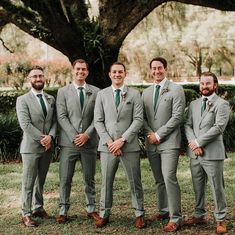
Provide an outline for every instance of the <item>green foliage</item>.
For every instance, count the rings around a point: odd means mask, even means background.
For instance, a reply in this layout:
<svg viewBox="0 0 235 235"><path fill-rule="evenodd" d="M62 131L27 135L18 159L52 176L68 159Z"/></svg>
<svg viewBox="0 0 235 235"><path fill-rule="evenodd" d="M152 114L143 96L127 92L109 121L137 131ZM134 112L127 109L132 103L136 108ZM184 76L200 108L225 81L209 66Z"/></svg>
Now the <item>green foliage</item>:
<svg viewBox="0 0 235 235"><path fill-rule="evenodd" d="M23 91L0 91L0 113L6 113L6 114L13 111L15 109L16 101L17 97L23 94L25 92Z"/></svg>
<svg viewBox="0 0 235 235"><path fill-rule="evenodd" d="M235 138L235 112L231 112L228 124L226 128L224 133L223 138L225 144L226 150L231 151L235 151L235 140L234 142Z"/></svg>
<svg viewBox="0 0 235 235"><path fill-rule="evenodd" d="M10 160L15 160L19 158L19 149L22 133L22 132L18 124L18 121L15 113L9 113L6 115L0 114L0 131L1 129L0 136L0 161L2 162Z"/></svg>
<svg viewBox="0 0 235 235"><path fill-rule="evenodd" d="M190 102L198 98L199 97L199 93L196 91L192 89L184 89L186 102L186 106L187 106L191 103Z"/></svg>
<svg viewBox="0 0 235 235"><path fill-rule="evenodd" d="M16 100L18 96L24 94L27 90L23 91L0 91L0 128L2 131L0 134L1 144L0 142L1 149L0 156L0 160L3 161L12 160L19 157L18 148L21 138L21 131L16 117L15 110L15 106ZM234 107L235 101L234 96L235 91L234 86L220 85L219 93L226 98L230 98L229 102L233 105L233 109L230 116L230 119L224 134L224 141L226 150L231 151L235 151L235 116ZM187 106L193 100L199 97L198 88L198 84L194 84L190 85L183 85L186 99ZM187 144L187 141L184 132L185 115L181 125L182 137L182 141L181 146L182 152L185 152ZM139 134L139 143L141 147L141 156L145 158L146 154L144 140L144 136L141 131ZM47 88L45 91L50 94L56 98L58 88ZM148 86L142 85L136 85L132 88L138 89L141 93ZM58 148L56 148L53 159L57 161L58 155ZM16 146L12 148L12 144L13 142Z"/></svg>

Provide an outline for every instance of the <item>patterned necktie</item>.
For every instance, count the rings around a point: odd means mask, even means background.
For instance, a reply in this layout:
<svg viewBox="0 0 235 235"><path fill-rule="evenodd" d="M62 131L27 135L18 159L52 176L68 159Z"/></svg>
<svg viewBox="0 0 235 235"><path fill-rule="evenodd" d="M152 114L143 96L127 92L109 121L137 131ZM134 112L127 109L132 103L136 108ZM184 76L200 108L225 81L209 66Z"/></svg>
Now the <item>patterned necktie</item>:
<svg viewBox="0 0 235 235"><path fill-rule="evenodd" d="M116 89L115 92L115 102L116 108L119 106L120 102L120 94L121 90L120 89Z"/></svg>
<svg viewBox="0 0 235 235"><path fill-rule="evenodd" d="M81 109L83 109L84 103L84 96L83 89L85 88L82 87L77 88L79 89L79 93L80 101Z"/></svg>
<svg viewBox="0 0 235 235"><path fill-rule="evenodd" d="M155 111L156 107L159 95L160 87L160 85L156 85L155 87L155 91L154 102L154 109Z"/></svg>
<svg viewBox="0 0 235 235"><path fill-rule="evenodd" d="M201 108L201 115L202 115L206 108L206 105L208 98L203 98L203 100Z"/></svg>
<svg viewBox="0 0 235 235"><path fill-rule="evenodd" d="M43 99L42 94L37 94L37 98L38 96L43 112L45 118L47 115L47 111L45 103Z"/></svg>

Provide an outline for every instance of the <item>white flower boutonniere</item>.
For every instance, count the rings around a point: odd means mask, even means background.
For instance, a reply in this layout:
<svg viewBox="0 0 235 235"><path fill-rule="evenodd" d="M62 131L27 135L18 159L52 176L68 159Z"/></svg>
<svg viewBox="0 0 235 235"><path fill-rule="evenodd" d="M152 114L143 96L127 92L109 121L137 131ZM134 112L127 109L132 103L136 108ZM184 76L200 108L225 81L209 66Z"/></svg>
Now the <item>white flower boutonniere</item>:
<svg viewBox="0 0 235 235"><path fill-rule="evenodd" d="M208 107L208 112L210 110L213 105L214 104L210 101L209 100L207 105Z"/></svg>
<svg viewBox="0 0 235 235"><path fill-rule="evenodd" d="M162 95L167 92L169 92L168 86L167 88L163 88L161 91L161 95Z"/></svg>
<svg viewBox="0 0 235 235"><path fill-rule="evenodd" d="M122 92L121 95L122 101L125 101L126 96L126 92Z"/></svg>

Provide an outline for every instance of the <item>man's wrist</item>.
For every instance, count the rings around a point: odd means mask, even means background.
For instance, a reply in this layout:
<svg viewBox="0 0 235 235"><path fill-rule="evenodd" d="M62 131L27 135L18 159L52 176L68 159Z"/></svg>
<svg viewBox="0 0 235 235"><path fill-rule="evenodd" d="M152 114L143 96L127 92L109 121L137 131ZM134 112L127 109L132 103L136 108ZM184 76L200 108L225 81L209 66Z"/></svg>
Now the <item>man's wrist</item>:
<svg viewBox="0 0 235 235"><path fill-rule="evenodd" d="M124 142L125 144L126 140L124 137L119 138L123 141L121 142Z"/></svg>

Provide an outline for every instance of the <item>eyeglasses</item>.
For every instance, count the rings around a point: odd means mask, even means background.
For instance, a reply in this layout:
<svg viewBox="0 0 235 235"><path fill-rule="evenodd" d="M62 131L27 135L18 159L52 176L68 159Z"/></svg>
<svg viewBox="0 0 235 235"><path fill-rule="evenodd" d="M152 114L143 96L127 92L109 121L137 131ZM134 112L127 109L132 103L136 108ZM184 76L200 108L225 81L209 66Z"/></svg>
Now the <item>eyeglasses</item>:
<svg viewBox="0 0 235 235"><path fill-rule="evenodd" d="M38 74L40 75L35 75L29 76L29 78L33 78L36 79L37 77L40 78L44 78L44 75L42 74Z"/></svg>

